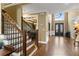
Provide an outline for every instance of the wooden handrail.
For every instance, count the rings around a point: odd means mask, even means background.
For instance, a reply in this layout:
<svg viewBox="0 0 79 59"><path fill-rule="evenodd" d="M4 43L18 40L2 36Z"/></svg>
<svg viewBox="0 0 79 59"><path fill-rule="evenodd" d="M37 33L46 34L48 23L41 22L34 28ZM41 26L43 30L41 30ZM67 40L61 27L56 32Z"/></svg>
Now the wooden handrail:
<svg viewBox="0 0 79 59"><path fill-rule="evenodd" d="M13 51L8 51L10 50L2 49L4 50L0 50L0 56L6 56L10 55Z"/></svg>
<svg viewBox="0 0 79 59"><path fill-rule="evenodd" d="M28 25L32 30L33 28L24 20L21 21ZM31 24L31 23L30 22L30 24Z"/></svg>
<svg viewBox="0 0 79 59"><path fill-rule="evenodd" d="M18 28L15 21L6 13L4 14L3 12L2 15L6 18L7 18L7 19L10 23L12 25L20 32L23 33L23 31ZM6 17L10 17L8 18Z"/></svg>

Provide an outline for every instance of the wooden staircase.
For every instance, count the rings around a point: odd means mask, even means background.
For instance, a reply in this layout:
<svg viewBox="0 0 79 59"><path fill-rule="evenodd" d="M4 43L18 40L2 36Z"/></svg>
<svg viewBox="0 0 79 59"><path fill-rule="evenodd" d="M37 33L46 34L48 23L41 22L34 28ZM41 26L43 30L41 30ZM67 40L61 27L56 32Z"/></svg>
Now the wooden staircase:
<svg viewBox="0 0 79 59"><path fill-rule="evenodd" d="M33 23L28 23L24 20L22 20L22 29L23 31L27 31L28 33L27 39L28 37L27 41L28 41L27 47L26 51L27 49L27 55L30 55L28 56L33 55L33 53L37 50L38 42L36 39L38 38L38 34L36 30L35 32L35 29ZM36 33L37 33L37 34L36 35Z"/></svg>
<svg viewBox="0 0 79 59"><path fill-rule="evenodd" d="M33 55L37 51L37 48L38 48L38 32L36 31L36 34L34 40L33 38L29 38L29 33L26 30L20 29L17 23L12 19L11 16L8 15L6 11L2 10L2 29L3 30L2 33L5 35L5 39L3 41L4 42L4 49L0 51L0 53L4 52L4 50L6 50L9 51L9 53L3 54L2 55L11 55L11 56L26 56L27 55L27 56L30 56ZM22 20L22 21L24 21ZM32 34L31 34L32 35ZM1 54L0 55L1 55Z"/></svg>

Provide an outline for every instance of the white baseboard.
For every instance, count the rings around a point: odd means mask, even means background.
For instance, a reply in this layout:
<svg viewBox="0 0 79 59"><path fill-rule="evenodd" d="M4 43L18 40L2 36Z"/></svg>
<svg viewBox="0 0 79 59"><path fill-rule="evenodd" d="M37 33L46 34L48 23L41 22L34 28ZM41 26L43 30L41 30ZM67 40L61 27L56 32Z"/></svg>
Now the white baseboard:
<svg viewBox="0 0 79 59"><path fill-rule="evenodd" d="M40 41L37 43L46 44L49 42Z"/></svg>

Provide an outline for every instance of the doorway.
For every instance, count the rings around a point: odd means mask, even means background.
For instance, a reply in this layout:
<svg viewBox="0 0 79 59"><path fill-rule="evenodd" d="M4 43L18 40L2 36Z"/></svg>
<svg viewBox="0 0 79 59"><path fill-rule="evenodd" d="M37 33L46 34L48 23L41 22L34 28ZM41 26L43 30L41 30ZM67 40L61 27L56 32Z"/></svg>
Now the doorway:
<svg viewBox="0 0 79 59"><path fill-rule="evenodd" d="M64 23L55 23L55 36L63 36L64 34Z"/></svg>

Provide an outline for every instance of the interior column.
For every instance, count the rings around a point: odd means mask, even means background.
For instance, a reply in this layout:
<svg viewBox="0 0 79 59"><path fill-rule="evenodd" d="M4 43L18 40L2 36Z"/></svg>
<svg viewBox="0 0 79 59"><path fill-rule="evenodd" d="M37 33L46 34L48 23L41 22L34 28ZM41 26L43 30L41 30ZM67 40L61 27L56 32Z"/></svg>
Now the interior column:
<svg viewBox="0 0 79 59"><path fill-rule="evenodd" d="M64 15L64 33L67 33L68 31L68 12L65 12Z"/></svg>

